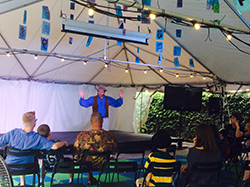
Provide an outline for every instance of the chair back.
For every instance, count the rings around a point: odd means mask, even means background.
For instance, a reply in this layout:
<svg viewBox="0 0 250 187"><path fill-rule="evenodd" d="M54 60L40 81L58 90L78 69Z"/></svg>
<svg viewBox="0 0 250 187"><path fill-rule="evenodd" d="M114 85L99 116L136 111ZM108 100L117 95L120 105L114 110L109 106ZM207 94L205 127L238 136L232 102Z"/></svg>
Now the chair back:
<svg viewBox="0 0 250 187"><path fill-rule="evenodd" d="M130 145L130 147L126 145L119 145L118 147L118 151L116 157L116 161L120 160L119 159L119 156L123 154L129 155L133 154L137 154L142 155L138 158L141 158L139 162L138 163L137 168L139 172L138 171L138 176L140 176L140 173L142 169L144 173L144 162L145 152L146 146L144 145L135 145L131 147Z"/></svg>
<svg viewBox="0 0 250 187"><path fill-rule="evenodd" d="M33 174L33 187L35 184L35 175L37 175L38 179L38 185L40 182L40 174L39 165L37 159L37 150L20 150L13 147L6 146L4 151L4 155L7 156L14 156L18 157L33 156L34 158L34 162L30 163L11 164L7 164L8 168L9 168L9 172L11 176L18 175L26 175Z"/></svg>
<svg viewBox="0 0 250 187"><path fill-rule="evenodd" d="M133 161L125 162L112 162L106 161L108 162L104 162L101 167L99 173L98 182L99 186L112 186L112 182L113 183L118 186L119 180L119 173L124 173L133 172L134 174L134 182L136 181L137 171L137 162ZM100 180L103 173L106 173L104 181L103 180L103 185L101 185L102 183ZM117 181L114 180L115 172L117 175ZM111 174L113 174L112 177L113 178L110 178ZM107 179L107 176L109 176L109 179Z"/></svg>
<svg viewBox="0 0 250 187"><path fill-rule="evenodd" d="M53 183L53 179L54 179L56 174L59 173L67 173L72 174L71 178L73 183L74 179L74 174L91 173L92 173L92 163L90 162L76 162L72 161L70 162L57 162L54 167L52 171L51 182L51 186L60 186L58 185ZM78 184L79 180L79 176L81 175L78 175L77 182ZM75 185L67 184L69 186L73 186ZM82 182L82 177L81 179L81 184Z"/></svg>
<svg viewBox="0 0 250 187"><path fill-rule="evenodd" d="M196 183L201 184L211 183L215 176L217 176L217 182L219 182L222 165L222 161L218 161L220 162L211 162L209 163L197 162L190 168L187 179L189 182L196 184ZM196 177L198 178L196 179L200 181L196 181L196 180L193 182L193 178L191 178L197 174L199 174L197 175L203 174L207 176L206 178L201 178L203 179Z"/></svg>
<svg viewBox="0 0 250 187"><path fill-rule="evenodd" d="M179 161L177 162L165 163L155 162L151 162L148 167L144 178L143 185L144 187L145 180L147 176L148 173L152 173L151 182L156 186L162 186L171 185L173 177L177 176L175 181L177 185L178 182L180 169L181 167L181 162Z"/></svg>

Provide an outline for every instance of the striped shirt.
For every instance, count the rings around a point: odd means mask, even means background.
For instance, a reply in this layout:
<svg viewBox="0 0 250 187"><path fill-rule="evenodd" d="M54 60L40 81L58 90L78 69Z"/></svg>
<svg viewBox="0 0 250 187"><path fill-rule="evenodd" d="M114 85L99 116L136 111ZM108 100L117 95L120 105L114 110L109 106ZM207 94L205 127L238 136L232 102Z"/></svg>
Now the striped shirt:
<svg viewBox="0 0 250 187"><path fill-rule="evenodd" d="M151 162L164 163L171 163L176 162L176 161L175 157L170 155L168 152L163 152L158 150L155 152L150 153L144 167L147 168ZM149 186L156 186L156 183L158 187L158 185L165 186L172 186L172 174L168 176L164 175L161 175L161 173L156 172L158 173L152 173L152 176L149 182Z"/></svg>

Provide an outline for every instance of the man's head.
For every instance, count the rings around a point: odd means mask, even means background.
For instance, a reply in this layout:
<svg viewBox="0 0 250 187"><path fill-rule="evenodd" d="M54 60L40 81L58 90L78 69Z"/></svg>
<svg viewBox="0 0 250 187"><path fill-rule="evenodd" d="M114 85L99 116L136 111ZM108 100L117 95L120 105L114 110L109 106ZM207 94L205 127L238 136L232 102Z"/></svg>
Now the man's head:
<svg viewBox="0 0 250 187"><path fill-rule="evenodd" d="M35 116L35 112L33 111L29 112L26 112L28 113L23 114L22 118L24 126L26 127L30 127L35 126L37 120Z"/></svg>
<svg viewBox="0 0 250 187"><path fill-rule="evenodd" d="M103 98L105 94L106 90L104 85L99 85L98 90L97 88L98 93L97 93L100 98Z"/></svg>
<svg viewBox="0 0 250 187"><path fill-rule="evenodd" d="M50 128L47 124L43 124L39 126L37 130L38 133L44 137L47 138L49 137L51 133Z"/></svg>
<svg viewBox="0 0 250 187"><path fill-rule="evenodd" d="M97 112L93 113L91 116L91 120L90 120L92 127L92 129L98 130L102 129L103 118L101 114Z"/></svg>

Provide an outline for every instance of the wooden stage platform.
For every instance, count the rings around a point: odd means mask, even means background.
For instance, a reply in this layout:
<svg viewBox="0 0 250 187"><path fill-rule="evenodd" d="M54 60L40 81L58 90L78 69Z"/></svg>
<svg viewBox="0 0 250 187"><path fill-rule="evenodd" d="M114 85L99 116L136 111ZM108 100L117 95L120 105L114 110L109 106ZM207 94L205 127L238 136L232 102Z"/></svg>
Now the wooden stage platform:
<svg viewBox="0 0 250 187"><path fill-rule="evenodd" d="M141 147L145 147L145 149L151 150L152 147L151 140L152 135L148 134L139 134L130 132L118 131L112 130L116 137L118 142L118 148L127 149L129 149ZM69 145L75 144L74 143L77 136L81 131L71 131L69 132L52 132L51 137L52 141L53 140L67 141ZM182 149L182 145L183 139L175 137L172 137L173 142L177 143L178 145L178 149ZM3 148L4 147L0 148L0 153L2 152ZM4 134L0 134L1 137Z"/></svg>

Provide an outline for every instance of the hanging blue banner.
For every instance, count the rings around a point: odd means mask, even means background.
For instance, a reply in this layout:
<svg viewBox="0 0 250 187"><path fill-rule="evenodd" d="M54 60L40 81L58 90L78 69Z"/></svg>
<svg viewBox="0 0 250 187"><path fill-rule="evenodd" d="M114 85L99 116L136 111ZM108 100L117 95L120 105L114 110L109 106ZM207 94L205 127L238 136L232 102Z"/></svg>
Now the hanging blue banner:
<svg viewBox="0 0 250 187"><path fill-rule="evenodd" d="M158 52L162 53L163 51L163 42L156 42L156 52Z"/></svg>
<svg viewBox="0 0 250 187"><path fill-rule="evenodd" d="M182 30L178 29L176 29L176 37L181 38Z"/></svg>
<svg viewBox="0 0 250 187"><path fill-rule="evenodd" d="M73 44L73 38L71 37L69 37L69 44Z"/></svg>
<svg viewBox="0 0 250 187"><path fill-rule="evenodd" d="M173 52L173 56L181 56L181 47L179 46L174 46Z"/></svg>
<svg viewBox="0 0 250 187"><path fill-rule="evenodd" d="M50 12L48 7L46 6L42 6L42 18L48 20L50 20Z"/></svg>
<svg viewBox="0 0 250 187"><path fill-rule="evenodd" d="M86 47L89 47L92 41L93 37L91 36L89 36L86 44Z"/></svg>
<svg viewBox="0 0 250 187"><path fill-rule="evenodd" d="M24 10L23 20L23 24L26 24L27 20L27 12L28 11Z"/></svg>
<svg viewBox="0 0 250 187"><path fill-rule="evenodd" d="M177 56L175 59L174 57L174 63L175 67L180 67L179 60Z"/></svg>
<svg viewBox="0 0 250 187"><path fill-rule="evenodd" d="M162 29L157 29L156 38L156 40L163 40L164 38L164 30Z"/></svg>
<svg viewBox="0 0 250 187"><path fill-rule="evenodd" d="M19 25L19 39L25 40L26 39L27 27L22 25Z"/></svg>
<svg viewBox="0 0 250 187"><path fill-rule="evenodd" d="M192 58L190 58L189 61L189 67L194 68L194 63Z"/></svg>
<svg viewBox="0 0 250 187"><path fill-rule="evenodd" d="M48 47L48 41L50 41L46 38L41 37L41 50L43 51L47 51Z"/></svg>
<svg viewBox="0 0 250 187"><path fill-rule="evenodd" d="M50 35L50 22L44 21L42 23L42 34L49 35Z"/></svg>
<svg viewBox="0 0 250 187"><path fill-rule="evenodd" d="M136 63L140 63L140 58L138 57L136 57L135 60Z"/></svg>
<svg viewBox="0 0 250 187"><path fill-rule="evenodd" d="M158 64L161 65L162 63L162 54L159 54L158 60Z"/></svg>
<svg viewBox="0 0 250 187"><path fill-rule="evenodd" d="M248 0L233 0L234 3L236 7L240 14L241 13L242 13L250 9L250 1Z"/></svg>
<svg viewBox="0 0 250 187"><path fill-rule="evenodd" d="M75 10L75 3L71 2L70 4L70 8L71 10Z"/></svg>

